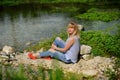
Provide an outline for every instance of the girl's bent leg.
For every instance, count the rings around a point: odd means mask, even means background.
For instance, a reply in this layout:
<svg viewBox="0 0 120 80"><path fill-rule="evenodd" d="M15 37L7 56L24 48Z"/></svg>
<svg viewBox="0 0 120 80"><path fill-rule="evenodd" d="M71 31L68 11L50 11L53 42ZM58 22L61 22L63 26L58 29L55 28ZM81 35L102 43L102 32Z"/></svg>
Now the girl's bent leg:
<svg viewBox="0 0 120 80"><path fill-rule="evenodd" d="M54 45L56 45L57 47L64 48L65 46L65 42L64 41L57 38L56 38L54 42L53 41Z"/></svg>
<svg viewBox="0 0 120 80"><path fill-rule="evenodd" d="M62 53L57 51L55 52L48 51L39 53L40 55L40 57L48 57L49 56L59 60L64 62L68 64L68 63L72 63L71 60L67 60L65 56L66 55Z"/></svg>

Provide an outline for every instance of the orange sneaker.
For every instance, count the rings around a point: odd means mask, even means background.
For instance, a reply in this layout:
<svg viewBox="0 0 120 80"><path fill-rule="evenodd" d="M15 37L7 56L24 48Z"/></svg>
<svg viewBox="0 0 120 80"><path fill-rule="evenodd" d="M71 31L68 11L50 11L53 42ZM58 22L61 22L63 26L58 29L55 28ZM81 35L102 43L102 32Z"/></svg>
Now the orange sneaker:
<svg viewBox="0 0 120 80"><path fill-rule="evenodd" d="M28 57L32 55L32 53L28 53Z"/></svg>
<svg viewBox="0 0 120 80"><path fill-rule="evenodd" d="M28 57L31 59L36 60L38 58L34 56L33 57L32 53L28 53Z"/></svg>

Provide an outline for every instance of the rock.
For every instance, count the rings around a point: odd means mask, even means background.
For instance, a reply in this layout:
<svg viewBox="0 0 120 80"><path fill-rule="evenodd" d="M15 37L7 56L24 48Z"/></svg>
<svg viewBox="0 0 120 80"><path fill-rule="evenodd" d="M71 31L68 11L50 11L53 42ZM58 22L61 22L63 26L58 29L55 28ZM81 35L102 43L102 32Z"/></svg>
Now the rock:
<svg viewBox="0 0 120 80"><path fill-rule="evenodd" d="M93 48L87 45L82 45L81 48L80 54L83 55L91 53L91 49Z"/></svg>
<svg viewBox="0 0 120 80"><path fill-rule="evenodd" d="M88 60L92 57L89 55L84 55L81 57L85 60Z"/></svg>
<svg viewBox="0 0 120 80"><path fill-rule="evenodd" d="M84 29L83 25L80 25L79 23L78 28L80 31L84 31Z"/></svg>
<svg viewBox="0 0 120 80"><path fill-rule="evenodd" d="M4 52L8 54L15 52L14 51L14 49L10 46L5 45L2 50Z"/></svg>
<svg viewBox="0 0 120 80"><path fill-rule="evenodd" d="M0 53L0 63L4 64L5 65L9 64L13 64L13 61L17 61L17 59L15 57L16 53L14 52L14 48L10 46L6 46L8 45L4 46L1 52Z"/></svg>

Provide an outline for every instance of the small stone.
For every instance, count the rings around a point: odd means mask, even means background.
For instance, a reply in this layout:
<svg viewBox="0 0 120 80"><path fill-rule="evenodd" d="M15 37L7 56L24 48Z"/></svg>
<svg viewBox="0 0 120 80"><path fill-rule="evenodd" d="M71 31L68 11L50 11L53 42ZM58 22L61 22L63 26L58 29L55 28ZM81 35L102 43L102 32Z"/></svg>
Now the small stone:
<svg viewBox="0 0 120 80"><path fill-rule="evenodd" d="M78 24L78 28L80 31L84 31L84 29L83 25Z"/></svg>
<svg viewBox="0 0 120 80"><path fill-rule="evenodd" d="M90 55L84 55L81 57L85 60L89 60L90 59Z"/></svg>

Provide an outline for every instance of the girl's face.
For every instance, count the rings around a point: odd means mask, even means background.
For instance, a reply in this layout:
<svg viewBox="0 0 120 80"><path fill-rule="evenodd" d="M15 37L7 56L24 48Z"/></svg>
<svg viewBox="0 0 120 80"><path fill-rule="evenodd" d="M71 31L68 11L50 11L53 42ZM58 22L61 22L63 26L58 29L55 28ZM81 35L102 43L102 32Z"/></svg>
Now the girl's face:
<svg viewBox="0 0 120 80"><path fill-rule="evenodd" d="M68 34L71 35L73 34L74 30L75 29L71 26L74 26L70 24L67 26L69 26L67 30Z"/></svg>

